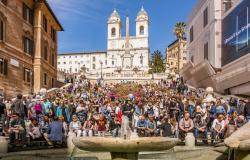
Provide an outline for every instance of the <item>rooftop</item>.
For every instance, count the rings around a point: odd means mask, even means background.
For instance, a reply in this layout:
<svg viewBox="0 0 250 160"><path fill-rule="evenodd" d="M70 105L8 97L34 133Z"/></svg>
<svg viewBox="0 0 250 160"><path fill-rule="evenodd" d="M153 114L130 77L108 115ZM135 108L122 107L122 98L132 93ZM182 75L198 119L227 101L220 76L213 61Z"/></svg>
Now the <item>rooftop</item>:
<svg viewBox="0 0 250 160"><path fill-rule="evenodd" d="M48 0L33 0L36 2L44 2L46 6L55 20L58 24L61 29L61 31L65 31L64 30L60 22L54 13L47 1Z"/></svg>
<svg viewBox="0 0 250 160"><path fill-rule="evenodd" d="M197 0L197 2L195 6L192 10L191 14L189 15L188 19L189 23L197 14L201 8L205 3L207 0Z"/></svg>
<svg viewBox="0 0 250 160"><path fill-rule="evenodd" d="M172 43L168 45L168 48L177 43L178 41L178 39L176 39L176 40L172 42ZM183 38L182 41L186 41L186 38Z"/></svg>
<svg viewBox="0 0 250 160"><path fill-rule="evenodd" d="M67 55L65 56L73 55L71 56L77 55L90 54L105 54L108 52L104 51L92 51L90 52L80 52L66 53L59 53L58 56L64 56Z"/></svg>

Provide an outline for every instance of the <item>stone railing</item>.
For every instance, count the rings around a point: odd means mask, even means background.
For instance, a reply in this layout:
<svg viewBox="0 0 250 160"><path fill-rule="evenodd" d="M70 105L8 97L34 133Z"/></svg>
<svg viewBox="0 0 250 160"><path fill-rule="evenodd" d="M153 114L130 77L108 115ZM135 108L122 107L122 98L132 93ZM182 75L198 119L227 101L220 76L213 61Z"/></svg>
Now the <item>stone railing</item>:
<svg viewBox="0 0 250 160"><path fill-rule="evenodd" d="M135 74L135 73L105 73L107 74L103 74L102 77L105 80L149 80L153 79L157 80L166 79L168 78L169 74L165 73L146 74L140 73ZM101 77L101 75L100 74L96 74L94 75L86 75L87 80L88 79L92 79L92 80L96 79L100 79Z"/></svg>

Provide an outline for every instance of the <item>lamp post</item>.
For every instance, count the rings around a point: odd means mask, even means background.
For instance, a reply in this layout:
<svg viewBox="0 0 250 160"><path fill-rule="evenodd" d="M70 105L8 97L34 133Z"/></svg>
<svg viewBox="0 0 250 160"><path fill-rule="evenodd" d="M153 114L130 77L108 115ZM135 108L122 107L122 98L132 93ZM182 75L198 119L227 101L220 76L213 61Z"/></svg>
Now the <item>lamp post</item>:
<svg viewBox="0 0 250 160"><path fill-rule="evenodd" d="M154 63L152 63L152 80L154 80Z"/></svg>
<svg viewBox="0 0 250 160"><path fill-rule="evenodd" d="M80 62L78 62L78 73L80 73Z"/></svg>
<svg viewBox="0 0 250 160"><path fill-rule="evenodd" d="M103 80L102 67L103 63L100 59L101 71L101 80Z"/></svg>

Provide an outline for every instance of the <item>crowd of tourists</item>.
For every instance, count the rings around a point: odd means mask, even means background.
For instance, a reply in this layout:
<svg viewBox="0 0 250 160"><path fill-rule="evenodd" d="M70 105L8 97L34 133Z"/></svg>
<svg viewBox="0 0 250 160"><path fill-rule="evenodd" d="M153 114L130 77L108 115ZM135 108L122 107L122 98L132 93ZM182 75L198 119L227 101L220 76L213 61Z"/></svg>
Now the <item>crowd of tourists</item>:
<svg viewBox="0 0 250 160"><path fill-rule="evenodd" d="M100 80L97 84L92 84L87 80L78 80L64 88L56 90L50 93L46 92L31 96L25 96L18 94L14 99L7 99L2 96L0 98L0 135L8 137L11 147L19 144L23 147L27 147L27 140L34 141L44 139L50 147L60 144L69 136L85 137L98 136L108 136L119 137L121 133L122 116L126 116L129 120L130 127L133 132L137 132L139 137L151 137L158 136L179 138L184 141L187 133L193 133L197 144L198 141L205 143L211 142L213 144L224 139L232 134L238 128L242 126L250 120L250 101L232 96L225 97L216 95L200 89L193 89L185 84L181 78L175 80L161 81L157 83L147 83L142 85L130 82L115 84L103 84Z"/></svg>

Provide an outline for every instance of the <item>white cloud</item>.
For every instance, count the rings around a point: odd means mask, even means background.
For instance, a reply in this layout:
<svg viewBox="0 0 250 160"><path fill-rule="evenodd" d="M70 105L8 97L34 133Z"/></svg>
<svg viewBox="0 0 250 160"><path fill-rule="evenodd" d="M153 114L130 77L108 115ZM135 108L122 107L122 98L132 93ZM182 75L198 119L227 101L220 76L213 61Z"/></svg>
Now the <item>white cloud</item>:
<svg viewBox="0 0 250 160"><path fill-rule="evenodd" d="M123 3L123 0L48 0L49 3L59 18L61 19L61 18L65 20L70 20L75 16L82 16L80 17L90 21L98 21L98 17L101 16L102 16L102 12L104 8L105 5L113 5L115 6Z"/></svg>

